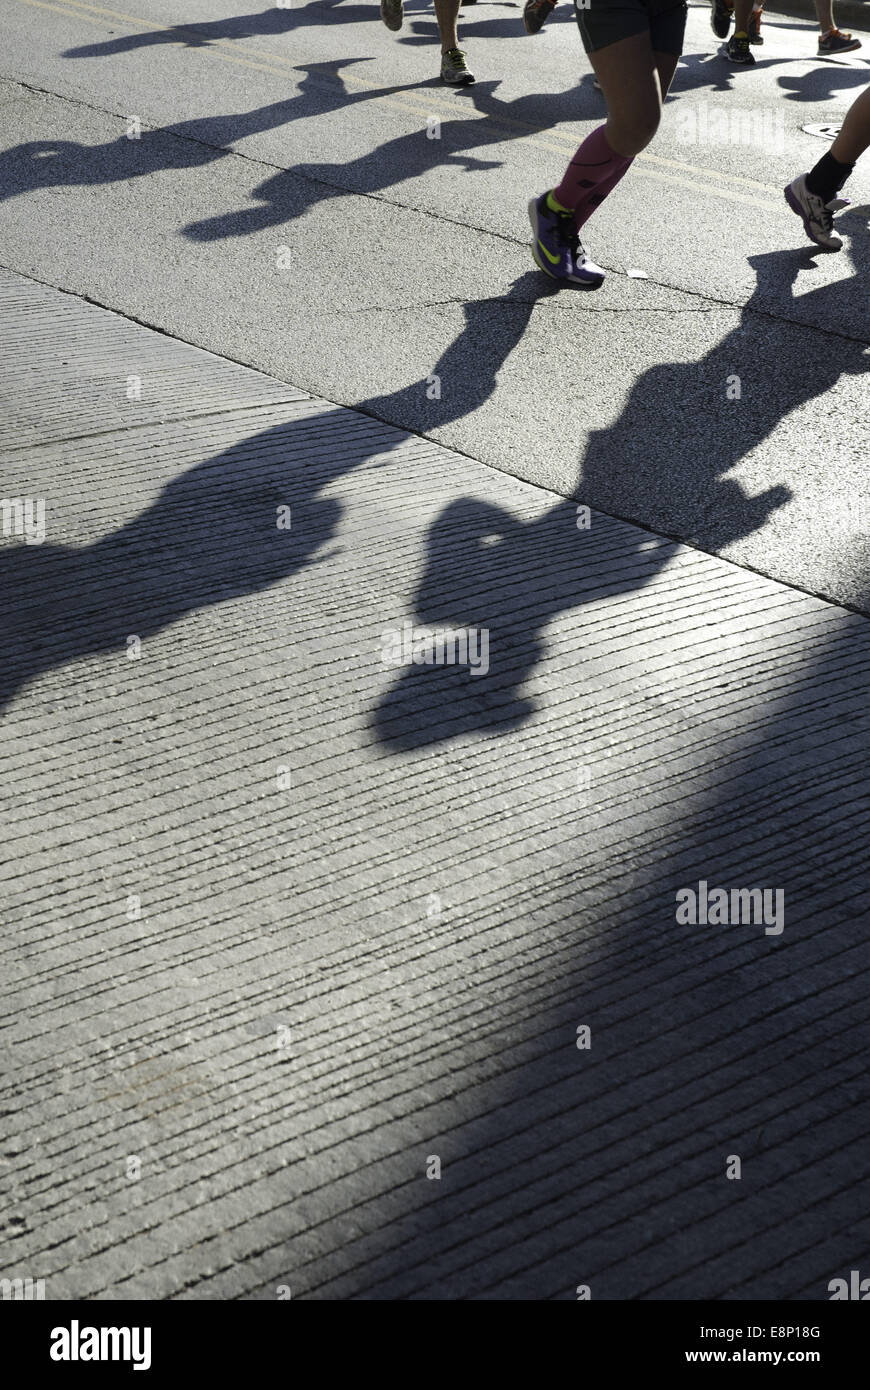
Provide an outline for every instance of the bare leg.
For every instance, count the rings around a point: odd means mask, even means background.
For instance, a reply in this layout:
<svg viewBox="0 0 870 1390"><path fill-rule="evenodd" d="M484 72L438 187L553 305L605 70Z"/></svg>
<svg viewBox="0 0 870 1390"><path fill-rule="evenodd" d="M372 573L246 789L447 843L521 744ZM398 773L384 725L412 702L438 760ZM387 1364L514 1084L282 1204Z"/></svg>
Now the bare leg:
<svg viewBox="0 0 870 1390"><path fill-rule="evenodd" d="M753 0L735 0L735 33L743 32L744 34L748 32L748 26L749 18L752 8Z"/></svg>
<svg viewBox="0 0 870 1390"><path fill-rule="evenodd" d="M833 10L833 5L832 0L814 0L817 17L822 35L827 33L834 27Z"/></svg>
<svg viewBox="0 0 870 1390"><path fill-rule="evenodd" d="M669 90L679 60L677 56L656 51L654 56L659 78L660 88L663 102Z"/></svg>
<svg viewBox="0 0 870 1390"><path fill-rule="evenodd" d="M832 144L830 153L839 163L853 164L870 145L870 86L853 102L846 115L840 132Z"/></svg>
<svg viewBox="0 0 870 1390"><path fill-rule="evenodd" d="M598 127L583 141L560 183L547 197L552 212L560 209L573 212L578 231L624 177L635 157L652 139L659 125L662 104L678 62L676 55L653 51L649 33L640 33L588 54L607 103L607 123Z"/></svg>
<svg viewBox="0 0 870 1390"><path fill-rule="evenodd" d="M434 0L435 12L442 44L442 53L458 47L457 24L460 6L460 0Z"/></svg>
<svg viewBox="0 0 870 1390"><path fill-rule="evenodd" d="M626 38L589 54L590 61L601 86L607 107L606 140L611 149L623 158L632 158L650 143L658 128L663 100L662 63L668 85L678 60L670 55L654 54L648 32Z"/></svg>

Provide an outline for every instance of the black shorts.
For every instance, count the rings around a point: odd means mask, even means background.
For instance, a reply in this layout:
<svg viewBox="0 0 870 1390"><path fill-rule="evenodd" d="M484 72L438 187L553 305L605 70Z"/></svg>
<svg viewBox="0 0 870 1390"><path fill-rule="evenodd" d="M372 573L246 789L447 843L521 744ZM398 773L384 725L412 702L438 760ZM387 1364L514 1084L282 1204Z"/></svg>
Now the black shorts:
<svg viewBox="0 0 870 1390"><path fill-rule="evenodd" d="M579 0L574 0L576 16L583 44L587 53L601 49L621 40L639 33L649 33L653 50L680 57L682 53L687 13L686 0L587 0L585 5Z"/></svg>

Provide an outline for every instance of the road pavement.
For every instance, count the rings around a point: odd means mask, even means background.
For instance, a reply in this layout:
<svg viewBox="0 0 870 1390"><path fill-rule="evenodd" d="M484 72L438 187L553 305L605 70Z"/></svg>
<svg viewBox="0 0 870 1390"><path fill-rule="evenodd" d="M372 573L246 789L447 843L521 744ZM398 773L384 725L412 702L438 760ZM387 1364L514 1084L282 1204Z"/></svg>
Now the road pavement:
<svg viewBox="0 0 870 1390"><path fill-rule="evenodd" d="M782 186L826 148L802 126L836 121L867 78L870 47L836 61L816 58L814 29L802 20L771 17L755 68L734 71L719 55L704 6L691 8L686 49L660 136L589 227L589 249L612 273L598 294L552 293L529 261L526 203L553 181L602 110L568 5L560 5L542 35L524 36L517 6L484 2L464 12L461 33L479 77L475 87L449 92L439 82L432 10L410 4L402 33L391 36L366 4L296 5L238 16L225 4L150 2L131 14L71 1L12 0L2 94L8 148L2 159L4 264L344 404L428 436L498 468L866 612L870 506L866 478L869 165L860 166L850 186L854 206L841 219L848 246L838 255L814 254L782 198Z"/></svg>
<svg viewBox="0 0 870 1390"><path fill-rule="evenodd" d="M867 713L867 210L848 213L841 256L810 254L780 186L826 147L800 125L837 119L868 72L863 58L818 64L810 25L774 20L757 69L732 74L714 51L704 11L692 10L687 53L659 140L590 228L590 249L612 272L597 295L553 292L530 266L524 201L552 179L601 110L566 6L534 41L520 34L517 6L478 4L461 30L481 80L461 94L433 81L432 12L413 9L396 39L361 4L308 5L241 16L210 6L152 2L131 14L68 0L11 0L1 86L0 333L3 349L3 796L2 1275L45 1279L48 1299L572 1299L827 1299L829 1282L867 1265ZM741 103L768 143L744 147L678 142ZM436 631L452 634L452 661L436 662ZM869 191L865 169L851 189L859 210Z"/></svg>

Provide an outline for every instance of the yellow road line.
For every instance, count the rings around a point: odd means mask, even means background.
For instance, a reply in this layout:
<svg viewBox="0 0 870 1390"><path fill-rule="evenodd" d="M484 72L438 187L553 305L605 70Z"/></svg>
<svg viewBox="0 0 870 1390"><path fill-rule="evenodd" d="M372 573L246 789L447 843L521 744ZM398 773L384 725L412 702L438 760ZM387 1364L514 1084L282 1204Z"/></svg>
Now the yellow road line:
<svg viewBox="0 0 870 1390"><path fill-rule="evenodd" d="M645 151L636 158L639 171L662 182L720 196L734 202L768 207L780 202L780 193L755 180L675 160ZM187 33L194 41L188 48L202 50L211 56L236 65L281 76L298 72L299 65L283 55L246 48L235 41L209 38L183 26L177 26L179 43ZM135 29L165 32L166 25L80 0L62 0L62 4L52 4L45 0L17 0L21 4L62 13L100 27L107 18L131 25ZM348 72L335 80L374 94L378 104L426 117L440 112L455 118L458 109L438 95L427 93L426 98L377 96L378 86ZM496 128L508 127L525 131L527 143L563 154L576 148L576 135L556 129L543 130L507 116L481 114L478 119ZM738 185L755 191L743 193L730 185ZM700 176L705 182L694 181Z"/></svg>
<svg viewBox="0 0 870 1390"><path fill-rule="evenodd" d="M19 3L32 7L53 11L95 25L104 31L105 27L103 20L94 18L79 12L79 8L74 9L70 8L71 0L67 0L62 4L48 3L48 0L18 0ZM210 44L203 44L212 57L241 66L271 73L282 77L286 76L286 71L281 68L259 62L252 62L233 53L225 54L212 48ZM159 29L164 26L153 25L152 28Z"/></svg>

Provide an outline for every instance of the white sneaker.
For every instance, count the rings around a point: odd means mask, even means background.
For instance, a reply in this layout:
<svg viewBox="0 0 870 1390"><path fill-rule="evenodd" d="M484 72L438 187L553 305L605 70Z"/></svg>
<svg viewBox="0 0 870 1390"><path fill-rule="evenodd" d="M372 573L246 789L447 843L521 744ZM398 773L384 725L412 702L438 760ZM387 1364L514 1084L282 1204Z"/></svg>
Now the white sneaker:
<svg viewBox="0 0 870 1390"><path fill-rule="evenodd" d="M801 175L785 188L784 192L786 200L793 211L801 217L808 237L818 245L829 251L837 251L842 248L843 242L833 231L833 213L850 204L850 199L835 198L826 204L806 187L806 175Z"/></svg>
<svg viewBox="0 0 870 1390"><path fill-rule="evenodd" d="M441 78L446 84L461 86L473 84L476 80L474 74L467 66L465 51L455 48L442 53L441 60Z"/></svg>
<svg viewBox="0 0 870 1390"><path fill-rule="evenodd" d="M391 31L397 31L401 29L403 21L403 0L380 0L380 14L383 22Z"/></svg>

